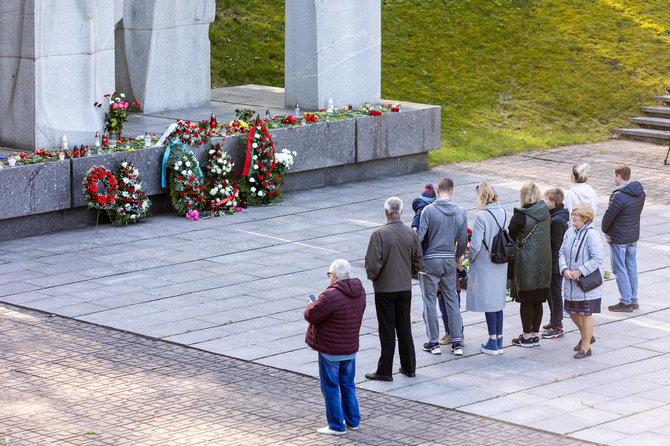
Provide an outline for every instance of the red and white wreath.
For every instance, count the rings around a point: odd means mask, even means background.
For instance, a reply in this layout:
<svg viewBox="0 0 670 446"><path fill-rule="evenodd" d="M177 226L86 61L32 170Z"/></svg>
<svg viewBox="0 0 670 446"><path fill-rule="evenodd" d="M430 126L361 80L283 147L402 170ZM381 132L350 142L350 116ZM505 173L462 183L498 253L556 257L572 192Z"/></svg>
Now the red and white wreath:
<svg viewBox="0 0 670 446"><path fill-rule="evenodd" d="M89 208L105 210L110 210L115 206L118 189L117 181L113 173L105 168L98 166L93 166L87 173L83 181L84 194ZM98 187L101 182L103 187Z"/></svg>

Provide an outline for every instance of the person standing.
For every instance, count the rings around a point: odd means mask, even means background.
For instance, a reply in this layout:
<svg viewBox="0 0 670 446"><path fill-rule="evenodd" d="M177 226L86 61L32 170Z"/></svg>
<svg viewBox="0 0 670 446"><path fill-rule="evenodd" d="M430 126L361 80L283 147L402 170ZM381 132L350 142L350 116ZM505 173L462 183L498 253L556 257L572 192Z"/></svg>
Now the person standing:
<svg viewBox="0 0 670 446"><path fill-rule="evenodd" d="M429 240L424 257L424 268L420 278L424 307L423 317L426 327L428 342L423 344L423 350L433 354L440 354L439 333L439 326L437 314L437 290L439 284L447 310L449 330L452 338L452 352L457 356L463 356L462 339L462 320L455 287L456 275L456 258L460 258L465 252L468 243L466 211L451 200L454 187L453 180L443 177L438 183L438 200L430 206L425 207L421 215L418 233L419 240Z"/></svg>
<svg viewBox="0 0 670 446"><path fill-rule="evenodd" d="M572 167L571 174L571 181L573 184L565 195L563 203L568 212L571 213L574 206L580 202L584 202L590 205L595 213L597 212L598 199L597 194L593 188L587 184L588 177L590 170L590 166L587 162L582 164L576 164ZM571 226L573 222L569 221L569 226Z"/></svg>
<svg viewBox="0 0 670 446"><path fill-rule="evenodd" d="M368 380L392 381L392 370L396 333L398 340L398 349L401 366L399 372L409 377L415 377L416 360L410 322L411 292L411 277L420 271L422 264L422 250L416 232L401 222L403 203L399 197L390 197L384 204L387 223L372 233L365 257L365 267L368 279L372 280L375 293L375 306L377 314L381 352L376 371L365 375Z"/></svg>
<svg viewBox="0 0 670 446"><path fill-rule="evenodd" d="M550 236L552 260L552 276L548 302L550 311L550 320L548 324L542 327L546 330L542 334L542 339L551 339L562 337L564 333L563 326L563 305L562 286L563 278L558 263L559 251L563 242L564 235L568 228L568 221L570 217L570 213L565 207L563 203L564 196L563 191L559 188L554 188L546 191L544 195L544 201L548 208L551 220L550 227Z"/></svg>
<svg viewBox="0 0 670 446"><path fill-rule="evenodd" d="M639 307L637 294L638 284L636 256L637 244L640 234L640 219L645 200L645 193L641 184L637 181L630 181L631 168L624 164L620 164L615 167L614 174L614 182L617 187L610 197L608 207L602 219L601 228L607 237L611 252L611 262L620 296L620 302L607 308L612 312L631 312Z"/></svg>
<svg viewBox="0 0 670 446"><path fill-rule="evenodd" d="M516 208L509 224L509 234L517 243L519 250L517 257L510 263L512 270L512 285L511 294L514 299L520 303L520 314L524 332L512 341L513 345L528 347L539 346L539 332L541 324L543 311L542 303L549 297L549 289L551 282L552 263L550 237L550 214L537 186L533 183L525 183L520 192L520 208Z"/></svg>
<svg viewBox="0 0 670 446"><path fill-rule="evenodd" d="M498 196L488 182L481 182L476 188L480 212L476 214L468 256L470 263L470 276L468 282L466 307L467 311L485 312L489 338L485 344L481 344L480 348L483 353L491 355L503 354L503 311L506 299L507 265L492 263L491 252L489 248L493 246L493 239L506 225L506 212L498 203Z"/></svg>
<svg viewBox="0 0 670 446"><path fill-rule="evenodd" d="M602 284L591 290L585 291L580 288L577 281L581 277L586 276L597 271L601 275L600 268L604 257L601 237L592 224L595 213L589 204L581 202L577 204L572 211L573 226L566 232L559 254L560 269L564 278L563 289L565 297L565 310L580 330L581 340L573 349L577 352L573 358L580 359L592 355L591 344L595 342L593 335L594 323L592 313L600 313L603 288Z"/></svg>
<svg viewBox="0 0 670 446"><path fill-rule="evenodd" d="M321 389L325 401L328 426L318 429L319 433L337 435L346 434L346 425L354 430L358 429L360 418L359 408L355 390L355 359L359 346L359 334L366 303L366 293L359 278L350 278L351 268L349 262L339 258L332 263L327 274L331 284L318 298L315 302L310 302L304 312L304 318L309 324L305 340L310 347L320 353L318 358Z"/></svg>

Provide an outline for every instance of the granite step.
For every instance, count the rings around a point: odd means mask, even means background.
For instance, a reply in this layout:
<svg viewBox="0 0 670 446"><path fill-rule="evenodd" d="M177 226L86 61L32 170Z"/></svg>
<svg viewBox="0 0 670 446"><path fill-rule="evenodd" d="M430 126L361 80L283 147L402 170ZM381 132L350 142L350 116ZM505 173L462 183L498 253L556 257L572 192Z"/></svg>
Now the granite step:
<svg viewBox="0 0 670 446"><path fill-rule="evenodd" d="M651 117L633 117L629 118L630 122L638 125L643 128L647 129L666 130L670 130L670 119L665 118Z"/></svg>
<svg viewBox="0 0 670 446"><path fill-rule="evenodd" d="M670 107L641 107L641 111L647 116L663 118L670 118Z"/></svg>
<svg viewBox="0 0 670 446"><path fill-rule="evenodd" d="M669 103L670 105L670 95L661 95L653 97L655 100L660 102Z"/></svg>
<svg viewBox="0 0 670 446"><path fill-rule="evenodd" d="M614 132L628 139L643 141L658 144L666 145L670 144L670 131L665 131L652 129L636 128L615 128Z"/></svg>

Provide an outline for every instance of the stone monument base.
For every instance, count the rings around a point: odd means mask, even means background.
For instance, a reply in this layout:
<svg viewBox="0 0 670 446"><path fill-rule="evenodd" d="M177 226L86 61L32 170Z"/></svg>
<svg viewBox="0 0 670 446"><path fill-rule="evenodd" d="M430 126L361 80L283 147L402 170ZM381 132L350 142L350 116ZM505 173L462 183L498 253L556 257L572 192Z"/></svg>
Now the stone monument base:
<svg viewBox="0 0 670 446"><path fill-rule="evenodd" d="M399 175L428 169L428 152L440 147L440 107L408 103L402 103L402 111L398 113L385 113L380 116L366 116L294 127L269 130L277 152L286 149L297 152L294 165L286 174L285 192L387 176ZM96 211L87 209L81 185L85 172L94 166L102 166L113 171L125 158L139 169L145 193L152 199L152 214L171 211L170 202L160 184L160 167L164 149L159 145L130 152L120 152L31 165L20 165L0 170L0 241L96 224ZM254 108L263 116L267 108L274 114L293 114L292 110L283 109L283 89L250 85L213 90L211 106L157 113L132 115L124 131L125 136L136 136L147 131L159 134L177 119L200 120L208 119L212 112L216 113L220 121L227 122L233 119L236 108ZM221 143L233 159L240 174L246 153L246 135L212 138L211 144ZM208 149L207 145L192 150L203 163Z"/></svg>

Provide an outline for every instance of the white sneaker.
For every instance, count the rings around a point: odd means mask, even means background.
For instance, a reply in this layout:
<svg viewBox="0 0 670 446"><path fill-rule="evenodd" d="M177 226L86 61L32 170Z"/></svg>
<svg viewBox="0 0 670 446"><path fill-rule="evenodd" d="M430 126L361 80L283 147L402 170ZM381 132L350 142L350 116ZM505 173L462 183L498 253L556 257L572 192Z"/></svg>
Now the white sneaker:
<svg viewBox="0 0 670 446"><path fill-rule="evenodd" d="M322 434L335 435L342 435L346 434L346 430L344 431L339 431L333 430L328 426L325 427L317 429L317 432Z"/></svg>
<svg viewBox="0 0 670 446"><path fill-rule="evenodd" d="M452 351L455 356L463 357L463 351L462 346L455 346L457 347L452 347Z"/></svg>

